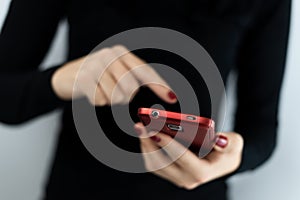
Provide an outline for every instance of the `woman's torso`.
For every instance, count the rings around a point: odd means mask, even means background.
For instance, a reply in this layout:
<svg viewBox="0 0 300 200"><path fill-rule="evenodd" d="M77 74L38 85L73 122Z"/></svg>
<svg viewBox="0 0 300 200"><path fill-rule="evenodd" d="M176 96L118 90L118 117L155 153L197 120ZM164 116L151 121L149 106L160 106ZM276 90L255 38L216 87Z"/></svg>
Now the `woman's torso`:
<svg viewBox="0 0 300 200"><path fill-rule="evenodd" d="M132 28L151 26L158 26L177 30L190 36L201 44L208 52L214 60L218 67L225 84L229 73L234 68L240 43L247 28L256 15L260 7L256 5L258 1L209 0L193 1L164 0L144 1L132 0L128 1L116 0L107 0L103 1L91 0L82 1L74 0L67 3L66 14L69 25L69 49L68 56L69 60L86 55L102 41L113 35ZM56 154L52 170L47 187L47 199L56 199L64 197L70 199L99 199L105 194L112 196L123 194L125 199L151 199L163 196L167 199L186 199L190 198L213 199L225 199L226 187L224 180L213 181L192 191L187 191L180 189L165 181L149 173L143 174L136 174L121 172L110 168L95 159L85 148L80 140L75 128L72 116L71 105L67 105L64 111L62 122L62 129L60 135ZM195 76L192 67L185 61L177 56L166 52L151 50L144 50L136 53L148 62L163 63L176 69L189 80L201 102L199 106L203 115L210 117L210 101L207 89L200 75ZM119 130L112 117L110 107L97 108L98 117L105 132L113 142L122 148L131 151L139 152L139 144L137 139L129 136ZM163 104L167 110L179 111L178 105L169 106L165 104L146 89L142 89L130 106L130 111L133 119L137 122L136 111L137 107L147 107L153 104Z"/></svg>

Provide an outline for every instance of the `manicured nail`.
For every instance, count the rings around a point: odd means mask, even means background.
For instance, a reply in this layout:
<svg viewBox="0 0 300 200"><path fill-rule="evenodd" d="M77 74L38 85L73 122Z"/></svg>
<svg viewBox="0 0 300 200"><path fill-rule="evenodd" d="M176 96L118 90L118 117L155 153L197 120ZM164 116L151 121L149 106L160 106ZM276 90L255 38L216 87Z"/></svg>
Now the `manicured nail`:
<svg viewBox="0 0 300 200"><path fill-rule="evenodd" d="M161 138L156 136L151 136L150 138L154 141L158 143L159 142L161 141Z"/></svg>
<svg viewBox="0 0 300 200"><path fill-rule="evenodd" d="M172 100L177 99L176 94L174 92L170 91L168 94L169 98Z"/></svg>
<svg viewBox="0 0 300 200"><path fill-rule="evenodd" d="M138 128L134 127L136 128L134 128L137 135L140 136L142 135L142 131Z"/></svg>
<svg viewBox="0 0 300 200"><path fill-rule="evenodd" d="M228 142L228 141L227 137L223 136L224 135L219 135L216 140L216 145L222 148L225 148L227 146Z"/></svg>

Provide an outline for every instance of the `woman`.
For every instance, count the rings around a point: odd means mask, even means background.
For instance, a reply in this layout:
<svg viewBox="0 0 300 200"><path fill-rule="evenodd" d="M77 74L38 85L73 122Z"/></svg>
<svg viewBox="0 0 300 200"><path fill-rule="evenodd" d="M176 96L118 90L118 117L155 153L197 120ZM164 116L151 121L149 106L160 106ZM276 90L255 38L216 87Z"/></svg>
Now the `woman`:
<svg viewBox="0 0 300 200"><path fill-rule="evenodd" d="M13 0L0 36L0 47L1 93L6 95L1 100L0 121L9 124L18 124L62 106L64 110L61 130L55 158L45 194L45 199L99 199L108 194L112 199L121 193L124 199L151 199L155 198L178 199L198 198L207 199L226 199L226 178L236 173L256 168L269 158L275 146L276 141L277 115L280 89L284 70L288 36L290 8L290 0L276 0L272 1L250 0L237 1L229 0L174 1L169 0L161 1L101 1L93 0L81 1L77 0L69 1L48 0L42 1L33 0L29 1ZM73 122L70 102L73 92L74 79L86 55L98 44L105 39L127 29L144 26L156 26L174 29L193 37L208 51L216 63L225 83L231 70L236 69L238 75L237 96L237 104L234 129L232 133L220 133L214 149L205 159L199 158L189 151L169 166L161 170L140 174L125 173L109 168L92 157L84 147L78 136ZM118 77L137 65L141 64L145 61L163 63L173 67L187 77L200 100L201 114L210 117L209 95L201 77L193 76L193 68L183 60L167 52L156 52L152 50L139 51L127 54L112 64L114 70L105 70L105 77L98 82L94 70L105 66L115 52L127 51L125 47L117 45L100 50L94 54L84 74L78 77L79 86L74 92L75 98L86 97L92 105L97 106L98 117L103 129L108 130L110 139L123 149L138 152L146 152L162 147L171 140L168 136L159 133L156 137L136 139L125 134L117 128L111 113L110 105L129 102L131 87L126 94L125 83L117 93L119 98L111 98L111 91L115 84L114 77ZM69 24L68 62L39 72L37 68L48 49L59 21L66 16ZM149 84L147 88L142 88L130 103L130 112L134 115L138 107L148 107L157 103L163 104L167 110L179 110L175 95L168 88ZM143 71L160 83L166 83L150 66ZM139 136L147 135L146 129L138 122L134 127ZM146 79L142 76L138 77L131 76L127 82L136 82ZM152 161L147 157L143 157L146 168L151 170ZM171 156L174 149L169 149L167 154ZM93 98L93 91L97 88L96 98ZM174 148L182 148L176 142Z"/></svg>

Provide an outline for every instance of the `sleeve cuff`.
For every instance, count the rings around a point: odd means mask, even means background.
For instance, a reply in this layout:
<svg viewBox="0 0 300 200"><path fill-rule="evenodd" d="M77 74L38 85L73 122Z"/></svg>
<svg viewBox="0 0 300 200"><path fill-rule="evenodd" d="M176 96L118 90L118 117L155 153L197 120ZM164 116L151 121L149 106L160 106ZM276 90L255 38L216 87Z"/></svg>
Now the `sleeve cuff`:
<svg viewBox="0 0 300 200"><path fill-rule="evenodd" d="M40 87L36 90L41 92L39 96L41 99L37 102L40 102L45 105L41 106L48 109L46 110L51 110L59 107L63 107L68 103L71 101L66 101L59 98L55 93L52 87L51 80L54 73L61 65L60 65L45 70L40 72L40 75L36 77L41 80L37 81L37 83L41 83L36 87Z"/></svg>

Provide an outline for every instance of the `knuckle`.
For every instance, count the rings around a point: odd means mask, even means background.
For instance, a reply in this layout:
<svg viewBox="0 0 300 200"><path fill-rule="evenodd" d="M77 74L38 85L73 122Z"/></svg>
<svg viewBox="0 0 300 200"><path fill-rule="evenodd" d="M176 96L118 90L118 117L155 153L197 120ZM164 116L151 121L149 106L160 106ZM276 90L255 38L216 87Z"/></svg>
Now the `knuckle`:
<svg viewBox="0 0 300 200"><path fill-rule="evenodd" d="M90 104L95 105L96 105L96 102L94 97L88 96L87 98Z"/></svg>
<svg viewBox="0 0 300 200"><path fill-rule="evenodd" d="M123 69L124 68L122 64L123 63L115 62L113 63L109 66L108 70L112 76L116 79L117 82L121 81L123 77L126 73L126 72L128 72Z"/></svg>
<svg viewBox="0 0 300 200"><path fill-rule="evenodd" d="M197 186L198 185L192 184L188 183L190 184L186 184L182 187L187 190L192 190L196 188Z"/></svg>
<svg viewBox="0 0 300 200"><path fill-rule="evenodd" d="M142 66L140 66L141 70L145 71L146 73L152 76L157 74L153 67L152 66L148 64L143 61L143 63L138 63Z"/></svg>
<svg viewBox="0 0 300 200"><path fill-rule="evenodd" d="M145 167L146 171L151 172L152 171L150 166L146 164Z"/></svg>
<svg viewBox="0 0 300 200"><path fill-rule="evenodd" d="M123 87L124 92L129 99L130 97L138 88L138 84L137 83L134 83L130 84L125 84Z"/></svg>
<svg viewBox="0 0 300 200"><path fill-rule="evenodd" d="M118 61L118 55L116 55L112 49L108 49L110 50L104 50L106 51L102 52L101 57L102 68L105 69L107 69L112 72L115 70L118 70L119 65L116 64L116 61Z"/></svg>
<svg viewBox="0 0 300 200"><path fill-rule="evenodd" d="M145 167L148 172L153 172L154 174L153 167L151 165L147 164Z"/></svg>
<svg viewBox="0 0 300 200"><path fill-rule="evenodd" d="M194 181L187 183L186 182L183 186L184 189L188 190L192 190L199 186L200 185L204 183L202 180L198 180L196 181L195 179Z"/></svg>
<svg viewBox="0 0 300 200"><path fill-rule="evenodd" d="M240 134L236 133L234 133L233 135L234 137L233 138L234 144L235 142L236 147L240 147L238 148L237 149L239 150L243 148L244 143L244 139L243 138Z"/></svg>
<svg viewBox="0 0 300 200"><path fill-rule="evenodd" d="M244 141L242 136L240 134L236 134L236 140L241 143L243 143L243 141Z"/></svg>
<svg viewBox="0 0 300 200"><path fill-rule="evenodd" d="M241 159L240 157L233 167L234 168L230 171L232 172L236 171L239 167L241 163Z"/></svg>
<svg viewBox="0 0 300 200"><path fill-rule="evenodd" d="M102 56L106 57L112 54L112 50L109 48L104 48L99 51L99 55Z"/></svg>
<svg viewBox="0 0 300 200"><path fill-rule="evenodd" d="M124 45L118 44L116 46L115 44L112 48L113 50L125 52L125 51L129 51L128 50Z"/></svg>
<svg viewBox="0 0 300 200"><path fill-rule="evenodd" d="M145 168L148 172L152 172L154 174L159 175L159 171L157 169L155 172L155 166L153 166L153 163L148 161L148 162L145 163Z"/></svg>
<svg viewBox="0 0 300 200"><path fill-rule="evenodd" d="M101 100L96 100L95 103L95 105L100 106L104 106L105 104L105 102Z"/></svg>
<svg viewBox="0 0 300 200"><path fill-rule="evenodd" d="M151 147L149 143L148 138L140 138L140 144L142 148L146 148L147 149Z"/></svg>
<svg viewBox="0 0 300 200"><path fill-rule="evenodd" d="M203 183L207 182L207 178L203 176L195 176L194 183L194 184L198 186L199 185L203 184Z"/></svg>
<svg viewBox="0 0 300 200"><path fill-rule="evenodd" d="M123 97L121 94L115 94L112 99L112 101L111 99L112 104L118 104L122 102L124 98Z"/></svg>
<svg viewBox="0 0 300 200"><path fill-rule="evenodd" d="M201 175L196 175L191 181L187 182L186 181L183 185L183 188L187 190L192 190L201 185L207 182L208 180L205 176Z"/></svg>
<svg viewBox="0 0 300 200"><path fill-rule="evenodd" d="M186 189L185 188L185 184L181 181L179 182L174 183L177 187L182 188Z"/></svg>
<svg viewBox="0 0 300 200"><path fill-rule="evenodd" d="M96 94L94 102L96 106L97 105L101 106L105 105L105 101L101 95L100 94Z"/></svg>
<svg viewBox="0 0 300 200"><path fill-rule="evenodd" d="M96 87L96 84L92 82L90 76L83 74L85 75L79 76L77 77L76 82L76 89L78 90L87 96L89 96L90 90L94 90L92 89Z"/></svg>

